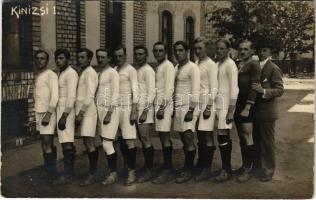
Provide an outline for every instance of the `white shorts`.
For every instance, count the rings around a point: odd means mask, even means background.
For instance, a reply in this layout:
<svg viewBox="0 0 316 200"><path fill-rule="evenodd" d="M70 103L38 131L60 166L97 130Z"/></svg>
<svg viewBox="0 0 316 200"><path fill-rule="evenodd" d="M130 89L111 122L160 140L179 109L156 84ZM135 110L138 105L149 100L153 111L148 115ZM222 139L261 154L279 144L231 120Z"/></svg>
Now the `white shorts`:
<svg viewBox="0 0 316 200"><path fill-rule="evenodd" d="M154 123L154 107L152 106L148 111L146 121L142 123L139 122L139 119L143 111L143 109L139 109L138 112L138 124L147 124Z"/></svg>
<svg viewBox="0 0 316 200"><path fill-rule="evenodd" d="M119 126L123 139L136 139L136 126L135 124L131 125L130 122L130 118L132 106L128 105L124 106L120 106L119 111Z"/></svg>
<svg viewBox="0 0 316 200"><path fill-rule="evenodd" d="M105 117L108 110L108 107L100 107L102 106L96 108L98 108L98 128L99 128L98 132L101 136L103 138L114 140L116 136L119 124L119 117L120 112L119 111L119 107L115 107L111 115L111 120L108 124L104 125L103 123L104 117Z"/></svg>
<svg viewBox="0 0 316 200"><path fill-rule="evenodd" d="M232 126L233 122L229 124L226 124L226 114L227 116L228 109L216 109L216 117L218 121L218 127L216 128L221 129L232 129Z"/></svg>
<svg viewBox="0 0 316 200"><path fill-rule="evenodd" d="M58 127L58 122L61 117L65 107L61 106L58 106L57 109L57 128L58 138L60 143L74 142L75 128L75 111L76 110L72 109L67 118L66 123L66 128L63 130L59 130Z"/></svg>
<svg viewBox="0 0 316 200"><path fill-rule="evenodd" d="M156 114L159 108L159 106L157 105L155 105L155 111L156 111L154 115L155 117L155 130L158 132L169 132L171 131L172 121L173 107L172 103L169 103L164 110L164 118L160 120L161 119L157 119Z"/></svg>
<svg viewBox="0 0 316 200"><path fill-rule="evenodd" d="M174 131L181 132L183 132L187 130L192 130L190 131L195 132L195 128L197 119L199 115L199 109L197 108L194 110L193 117L192 121L188 122L185 122L184 120L185 116L189 109L189 105L183 105L185 106L180 106L176 107L176 110L173 123Z"/></svg>
<svg viewBox="0 0 316 200"><path fill-rule="evenodd" d="M43 118L45 114L46 113L35 113L36 123L36 130L40 132L41 135L54 135L56 126L56 114L54 111L51 116L49 124L47 126L43 126L41 123Z"/></svg>
<svg viewBox="0 0 316 200"><path fill-rule="evenodd" d="M200 131L212 131L214 130L215 120L216 113L216 109L213 104L211 110L211 114L209 118L208 119L204 119L203 117L203 113L207 105L208 104L201 104L199 105L200 111L198 129Z"/></svg>
<svg viewBox="0 0 316 200"><path fill-rule="evenodd" d="M97 113L94 115L84 116L82 121L80 127L78 127L79 133L82 137L95 137L96 133L97 117Z"/></svg>

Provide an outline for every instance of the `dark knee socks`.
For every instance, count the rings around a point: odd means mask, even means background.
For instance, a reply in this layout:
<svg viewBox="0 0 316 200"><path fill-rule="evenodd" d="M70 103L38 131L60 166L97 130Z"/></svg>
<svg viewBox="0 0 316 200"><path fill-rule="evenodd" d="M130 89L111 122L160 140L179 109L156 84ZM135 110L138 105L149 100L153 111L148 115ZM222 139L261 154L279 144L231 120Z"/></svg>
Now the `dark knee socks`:
<svg viewBox="0 0 316 200"><path fill-rule="evenodd" d="M95 175L97 171L98 155L98 150L94 150L96 151L88 152L89 164L89 168L90 174L94 175L94 173Z"/></svg>
<svg viewBox="0 0 316 200"><path fill-rule="evenodd" d="M52 152L48 153L43 153L44 161L44 168L48 175L51 176L55 176L57 172L56 166L57 154L57 150L55 146L53 147L52 148Z"/></svg>
<svg viewBox="0 0 316 200"><path fill-rule="evenodd" d="M163 167L165 168L163 169L167 169L171 170L172 168L172 150L173 150L172 146L167 146L169 147L163 147L162 152L163 150L163 155L164 165Z"/></svg>
<svg viewBox="0 0 316 200"><path fill-rule="evenodd" d="M254 145L247 145L245 148L245 158L244 167L248 169L251 168L254 160Z"/></svg>
<svg viewBox="0 0 316 200"><path fill-rule="evenodd" d="M211 168L213 160L215 149L216 151L216 147L214 146L206 146L205 157L205 167L207 168Z"/></svg>
<svg viewBox="0 0 316 200"><path fill-rule="evenodd" d="M222 162L222 169L227 170L225 171L230 172L231 170L231 157L232 145L232 141L229 136L230 135L219 135L218 138L219 146Z"/></svg>
<svg viewBox="0 0 316 200"><path fill-rule="evenodd" d="M135 146L134 148L128 149L127 150L127 162L128 168L133 169L135 169L136 157L137 149Z"/></svg>
<svg viewBox="0 0 316 200"><path fill-rule="evenodd" d="M76 150L74 146L70 149L63 149L64 161L64 175L67 176L73 176L74 172L74 166L75 156Z"/></svg>
<svg viewBox="0 0 316 200"><path fill-rule="evenodd" d="M195 149L191 151L188 151L184 149L183 148L185 156L185 160L184 169L188 170L192 170L192 169L194 165L194 160L196 152L196 150Z"/></svg>
<svg viewBox="0 0 316 200"><path fill-rule="evenodd" d="M153 165L153 156L154 150L152 145L151 147L145 148L143 148L144 160L145 161L144 168L148 169L152 169Z"/></svg>
<svg viewBox="0 0 316 200"><path fill-rule="evenodd" d="M128 148L124 140L123 139L119 139L120 149L123 159L125 164L127 164L128 152Z"/></svg>
<svg viewBox="0 0 316 200"><path fill-rule="evenodd" d="M107 154L107 159L109 168L111 172L115 172L117 168L116 161L117 163L117 159L116 152L112 153L114 154L108 155Z"/></svg>

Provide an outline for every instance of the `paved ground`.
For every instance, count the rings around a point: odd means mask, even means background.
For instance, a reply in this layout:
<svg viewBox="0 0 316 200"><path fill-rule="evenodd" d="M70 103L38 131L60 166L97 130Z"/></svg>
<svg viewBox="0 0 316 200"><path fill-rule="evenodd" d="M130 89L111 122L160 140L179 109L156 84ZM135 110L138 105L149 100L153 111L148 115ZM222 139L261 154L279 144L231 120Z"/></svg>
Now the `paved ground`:
<svg viewBox="0 0 316 200"><path fill-rule="evenodd" d="M195 183L193 180L188 183L180 185L172 182L162 185L153 185L150 183L138 184L128 187L123 186L123 181L109 187L105 187L98 183L88 187L84 188L79 187L78 184L88 170L87 159L81 147L76 162L76 169L77 175L74 184L65 186L52 187L47 184L40 178L41 168L37 167L41 163L40 148L39 144L3 152L2 159L2 183L1 192L3 196L8 197L110 197L135 198L139 197L156 198L262 198L311 198L313 194L314 135L313 130L314 124L313 117L314 107L313 103L314 95L314 81L286 80L285 87L287 89L284 95L279 101L280 119L277 124L276 142L277 166L276 172L273 180L268 183L260 183L256 177L252 178L249 182L242 184L237 183L234 176L230 181L220 184L213 183L212 179L201 183ZM232 165L237 169L240 165L240 151L238 145L238 139L235 132L232 133L233 145ZM183 159L180 143L175 135L176 148L174 155L174 166L180 169ZM100 176L100 180L103 179L106 167L106 163L104 153L100 151L101 157L99 162ZM160 150L155 150L155 167L162 161ZM219 152L217 151L214 162L213 169L216 170L220 168ZM141 151L139 148L137 158L138 168L142 163L142 158ZM155 148L159 149L158 139L155 137ZM122 160L119 160L119 166L122 167ZM63 167L59 164L59 168Z"/></svg>

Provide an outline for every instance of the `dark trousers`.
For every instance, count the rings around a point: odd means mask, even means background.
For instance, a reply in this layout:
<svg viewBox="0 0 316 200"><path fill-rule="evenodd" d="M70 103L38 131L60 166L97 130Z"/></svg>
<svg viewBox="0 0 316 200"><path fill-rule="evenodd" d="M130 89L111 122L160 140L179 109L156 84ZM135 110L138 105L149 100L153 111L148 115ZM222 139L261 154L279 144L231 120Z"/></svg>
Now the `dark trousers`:
<svg viewBox="0 0 316 200"><path fill-rule="evenodd" d="M259 120L255 122L254 126L255 130L255 133L259 135L259 137L257 136L254 140L256 149L259 149L261 160L261 166L265 175L270 176L272 177L274 173L275 169L275 137L274 139L275 131L275 120L271 121L259 121Z"/></svg>

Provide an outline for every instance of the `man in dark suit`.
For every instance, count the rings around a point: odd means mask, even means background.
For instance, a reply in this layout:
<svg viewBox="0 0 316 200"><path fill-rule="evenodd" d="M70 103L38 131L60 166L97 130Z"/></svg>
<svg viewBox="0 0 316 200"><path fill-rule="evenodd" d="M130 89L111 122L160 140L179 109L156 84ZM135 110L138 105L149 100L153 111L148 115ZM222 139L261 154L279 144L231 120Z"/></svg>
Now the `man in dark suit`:
<svg viewBox="0 0 316 200"><path fill-rule="evenodd" d="M257 92L251 88L252 83L259 83L261 70L260 66L258 61L252 58L253 52L253 45L251 41L245 40L239 44L239 57L241 61L238 65L238 82L239 92L237 100L236 107L234 115L234 119L238 134L240 142L242 161L242 166L239 171L242 173L238 176L237 181L242 182L247 182L251 177L251 172L253 161L254 144L252 136L253 131L254 111L254 106L257 94ZM255 131L254 134L258 134Z"/></svg>
<svg viewBox="0 0 316 200"><path fill-rule="evenodd" d="M255 139L255 146L259 146L260 150L260 154L263 173L260 180L265 182L271 180L275 170L275 124L278 117L278 113L277 98L283 95L284 91L283 85L282 74L280 68L271 61L272 49L273 49L272 44L270 41L261 42L259 54L260 65L262 70L261 71L260 84L256 83L252 83L252 89L260 93L257 97L255 105L255 116L254 131L259 134L259 138Z"/></svg>

